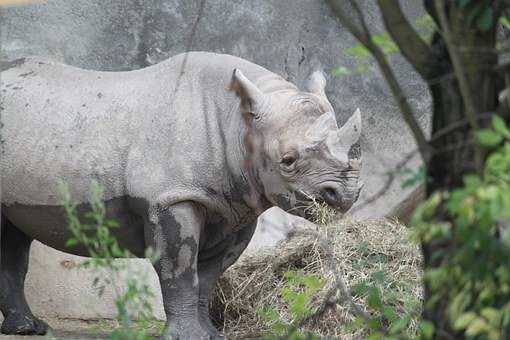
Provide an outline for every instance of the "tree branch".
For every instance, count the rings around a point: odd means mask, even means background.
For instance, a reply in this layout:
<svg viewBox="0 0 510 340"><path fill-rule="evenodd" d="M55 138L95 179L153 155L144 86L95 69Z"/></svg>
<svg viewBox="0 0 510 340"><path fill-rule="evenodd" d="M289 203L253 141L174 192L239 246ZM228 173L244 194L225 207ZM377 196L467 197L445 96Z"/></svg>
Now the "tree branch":
<svg viewBox="0 0 510 340"><path fill-rule="evenodd" d="M336 294L336 292L339 292L343 301L347 303L354 315L363 318L363 319L367 325L371 315L360 305L355 302L350 290L345 283L343 279L342 268L333 251L329 240L323 236L323 234L315 230L309 229L304 229L290 233L289 237L294 237L298 235L308 235L314 237L320 245L325 254L324 254L330 271L334 277L334 286L327 292L322 304L314 313L306 317L299 322L298 327L302 326L308 321L316 319L330 308L336 305L331 300Z"/></svg>
<svg viewBox="0 0 510 340"><path fill-rule="evenodd" d="M370 32L368 29L361 10L355 1L349 0L350 5L353 7L361 23L361 28L356 26L350 18L352 15L347 14L342 7L343 0L326 0L339 20L371 53L374 57L384 77L385 78L396 101L404 120L410 129L417 144L422 158L426 165L431 155L431 148L426 139L423 131L414 117L413 111L388 62L383 52L378 45L373 42Z"/></svg>
<svg viewBox="0 0 510 340"><path fill-rule="evenodd" d="M433 51L427 43L421 38L408 21L402 11L398 0L377 0L383 19L386 28L392 38L397 44L400 50L404 56L424 79L427 80L432 77L432 67L431 63L434 59Z"/></svg>
<svg viewBox="0 0 510 340"><path fill-rule="evenodd" d="M416 154L417 150L416 149L406 155L402 160L398 162L392 170L388 172L388 176L383 186L376 193L369 197L362 203L356 206L352 209L351 213L353 213L360 210L378 200L388 192L394 182L397 178L398 171L403 169Z"/></svg>
<svg viewBox="0 0 510 340"><path fill-rule="evenodd" d="M341 3L343 1L337 0L326 0L333 12L339 20L343 26L345 26L354 37L362 43L365 44L370 39L370 35L365 32L354 24L354 22L350 19L350 15L347 14L343 9Z"/></svg>

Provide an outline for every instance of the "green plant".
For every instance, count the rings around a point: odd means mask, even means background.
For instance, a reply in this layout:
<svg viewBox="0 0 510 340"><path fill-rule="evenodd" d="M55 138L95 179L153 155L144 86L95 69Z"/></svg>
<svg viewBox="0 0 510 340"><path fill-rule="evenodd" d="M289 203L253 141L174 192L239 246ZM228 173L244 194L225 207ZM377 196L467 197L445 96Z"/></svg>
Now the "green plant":
<svg viewBox="0 0 510 340"><path fill-rule="evenodd" d="M387 175L395 175L401 177L402 180L401 185L402 188L409 188L414 187L421 184L424 184L426 180L426 171L425 166L421 165L417 169L413 169L408 167L404 167L393 171L389 171Z"/></svg>
<svg viewBox="0 0 510 340"><path fill-rule="evenodd" d="M317 336L309 333L303 334L299 329L300 324L306 320L313 312L310 307L311 302L316 297L317 293L321 291L325 284L324 280L314 275L305 275L301 272L295 271L288 271L283 274L288 283L280 291L282 299L287 304L288 308L291 312L292 318L290 321L286 322L281 319L276 308L269 308L259 311L259 314L267 321L271 323L274 332L276 336L268 337L268 339L278 338L283 336L287 339L293 340L308 339L317 339Z"/></svg>
<svg viewBox="0 0 510 340"><path fill-rule="evenodd" d="M115 292L115 302L119 327L113 330L110 336L111 340L146 340L153 338L147 334L146 327L136 327L135 318L141 320L137 323L148 321L152 314L152 307L150 301L154 296L148 285L141 280L146 274L130 271L126 284L127 288L122 293L117 287L122 273L127 270L126 261L116 261L117 258L130 258L134 257L129 251L121 248L111 231L120 227L116 221L105 218L105 207L103 201L104 192L102 188L97 182L93 181L91 185L90 211L83 214L83 218L87 223L81 221L77 208L77 204L73 202L68 186L63 183L60 184L61 199L68 221L68 226L73 236L67 240L66 246L71 247L80 246L86 249L90 257L80 265L86 268L93 268L98 274L92 284L98 291L99 297L103 294L106 287L111 285ZM149 247L144 256L154 262L159 256Z"/></svg>
<svg viewBox="0 0 510 340"><path fill-rule="evenodd" d="M441 306L446 300L451 302L445 306L449 327L455 331L463 333L469 339L507 339L510 333L510 225L510 130L501 117L494 115L491 129L481 129L476 135L479 144L493 151L488 155L482 175L471 174L464 177L464 186L449 192L437 192L418 208L412 220L415 238L425 244L436 244L435 251L430 258L439 263L425 272L425 279L431 290L427 304L431 307Z"/></svg>
<svg viewBox="0 0 510 340"><path fill-rule="evenodd" d="M336 67L330 72L334 76L343 76L358 73L358 74L367 72L371 68L373 56L369 50L361 44L357 44L351 47L350 47L345 50L345 55L354 59L355 61L355 70L351 70L350 68L343 66ZM400 49L387 32L384 32L380 34L372 35L372 39L375 44L380 47L383 53L387 56L391 56L400 53ZM428 15L423 15L415 20L414 25L422 38L430 40L435 29L435 24L432 18Z"/></svg>
<svg viewBox="0 0 510 340"><path fill-rule="evenodd" d="M459 7L464 9L467 11L468 19L469 23L476 26L483 31L485 31L491 28L493 24L494 10L493 11L492 1L488 0L456 0Z"/></svg>

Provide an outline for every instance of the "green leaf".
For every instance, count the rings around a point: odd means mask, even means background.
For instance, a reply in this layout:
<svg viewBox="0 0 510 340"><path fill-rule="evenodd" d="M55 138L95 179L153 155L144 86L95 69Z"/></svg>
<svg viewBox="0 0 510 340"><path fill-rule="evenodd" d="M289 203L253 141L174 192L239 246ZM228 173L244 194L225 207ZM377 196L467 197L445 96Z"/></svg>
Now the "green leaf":
<svg viewBox="0 0 510 340"><path fill-rule="evenodd" d="M291 305L291 310L293 313L295 318L299 319L307 313L306 304L307 304L307 300L304 294L297 294L294 300Z"/></svg>
<svg viewBox="0 0 510 340"><path fill-rule="evenodd" d="M72 247L77 246L79 242L78 241L76 238L71 238L67 240L65 245L67 246L65 247Z"/></svg>
<svg viewBox="0 0 510 340"><path fill-rule="evenodd" d="M466 330L466 335L470 336L474 336L478 335L487 330L488 326L485 320L481 318L475 318L469 325Z"/></svg>
<svg viewBox="0 0 510 340"><path fill-rule="evenodd" d="M373 40L376 45L380 46L384 53L388 55L400 52L400 50L397 44L395 43L387 32L384 33L380 35L377 35L373 36Z"/></svg>
<svg viewBox="0 0 510 340"><path fill-rule="evenodd" d="M460 8L463 8L467 6L471 1L472 0L457 0L457 3Z"/></svg>
<svg viewBox="0 0 510 340"><path fill-rule="evenodd" d="M397 320L399 316L398 315L395 310L395 309L389 306L383 306L382 309L382 313L388 320L392 321Z"/></svg>
<svg viewBox="0 0 510 340"><path fill-rule="evenodd" d="M361 282L355 285L354 284L353 290L356 296L362 296L366 294L370 288L366 283L367 282Z"/></svg>
<svg viewBox="0 0 510 340"><path fill-rule="evenodd" d="M510 130L507 126L505 121L502 117L498 115L494 115L492 119L492 125L495 131L497 132L503 136L508 139L510 139Z"/></svg>
<svg viewBox="0 0 510 340"><path fill-rule="evenodd" d="M490 29L493 25L493 11L491 6L487 6L482 12L478 18L477 21L477 25L482 31L486 31Z"/></svg>
<svg viewBox="0 0 510 340"><path fill-rule="evenodd" d="M477 131L476 136L478 142L483 146L488 147L492 147L497 145L501 143L503 139L501 135L490 130L486 129L481 129L483 130Z"/></svg>
<svg viewBox="0 0 510 340"><path fill-rule="evenodd" d="M284 273L284 278L285 278L290 282L288 283L294 284L298 284L300 278L298 272L296 271L291 270Z"/></svg>
<svg viewBox="0 0 510 340"><path fill-rule="evenodd" d="M374 331L377 331L381 329L381 323L379 319L377 318L372 318L367 321L367 323L369 328Z"/></svg>
<svg viewBox="0 0 510 340"><path fill-rule="evenodd" d="M500 311L496 309L491 307L488 307L481 310L481 314L484 318L488 320L491 325L493 325L497 326L499 322L501 317L501 313Z"/></svg>
<svg viewBox="0 0 510 340"><path fill-rule="evenodd" d="M372 55L371 55L370 51L361 44L358 44L354 46L346 49L345 52L348 56L355 57L361 60L365 60L370 59Z"/></svg>
<svg viewBox="0 0 510 340"><path fill-rule="evenodd" d="M371 274L371 278L376 282L379 283L384 283L384 282L386 279L386 275L384 271L378 271Z"/></svg>
<svg viewBox="0 0 510 340"><path fill-rule="evenodd" d="M508 29L509 27L510 29L510 20L506 17L500 17L499 22L501 25Z"/></svg>
<svg viewBox="0 0 510 340"><path fill-rule="evenodd" d="M427 340L430 339L432 339L434 335L434 330L435 328L432 322L428 321L421 321L419 325L420 332L422 337Z"/></svg>
<svg viewBox="0 0 510 340"><path fill-rule="evenodd" d="M379 332L374 332L376 333L372 333L368 338L368 340L380 340L385 339L385 337L383 333Z"/></svg>
<svg viewBox="0 0 510 340"><path fill-rule="evenodd" d="M308 275L303 278L303 283L309 288L314 291L316 291L322 289L324 285L324 282L317 277L313 275Z"/></svg>
<svg viewBox="0 0 510 340"><path fill-rule="evenodd" d="M454 325L454 329L456 330L460 330L464 329L477 317L476 313L472 312L468 312L463 314L462 314L455 320Z"/></svg>
<svg viewBox="0 0 510 340"><path fill-rule="evenodd" d="M350 75L351 73L351 71L345 67L344 66L340 66L336 68L334 68L331 72L331 74L334 76L343 76Z"/></svg>
<svg viewBox="0 0 510 340"><path fill-rule="evenodd" d="M394 322L392 324L389 330L390 334L397 334L406 328L410 321L411 320L409 316L407 316Z"/></svg>
<svg viewBox="0 0 510 340"><path fill-rule="evenodd" d="M377 309L381 308L382 304L379 289L375 288L376 287L371 287L369 291L369 294L367 298L367 302L369 306L375 309Z"/></svg>
<svg viewBox="0 0 510 340"><path fill-rule="evenodd" d="M279 315L277 309L273 307L267 307L269 308L261 309L258 312L259 316L260 316L267 321L275 321L279 319Z"/></svg>

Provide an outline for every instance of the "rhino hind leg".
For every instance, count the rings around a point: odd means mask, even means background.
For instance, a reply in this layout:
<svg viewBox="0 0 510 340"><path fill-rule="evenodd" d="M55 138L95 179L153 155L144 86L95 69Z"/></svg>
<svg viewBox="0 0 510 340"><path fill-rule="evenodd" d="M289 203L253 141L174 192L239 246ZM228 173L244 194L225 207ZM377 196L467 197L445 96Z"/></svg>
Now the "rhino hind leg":
<svg viewBox="0 0 510 340"><path fill-rule="evenodd" d="M13 335L45 335L48 329L48 325L43 321L35 317L32 313L26 301L24 290L25 277L28 269L29 255L30 245L32 240L2 216L1 241L0 292L0 309L4 317L4 320L0 329L1 333Z"/></svg>

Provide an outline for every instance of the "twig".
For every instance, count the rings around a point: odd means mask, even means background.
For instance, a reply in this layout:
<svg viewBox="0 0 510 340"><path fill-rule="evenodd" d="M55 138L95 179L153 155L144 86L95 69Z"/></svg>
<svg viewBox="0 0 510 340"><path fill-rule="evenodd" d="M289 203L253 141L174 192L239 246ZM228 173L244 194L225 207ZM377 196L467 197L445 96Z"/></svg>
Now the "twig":
<svg viewBox="0 0 510 340"><path fill-rule="evenodd" d="M394 167L393 171L389 172L388 177L382 188L376 193L365 200L362 204L358 205L353 208L352 212L358 211L367 206L371 204L382 197L389 189L395 180L397 175L395 175L396 171L401 170L412 158L416 154L417 150L414 150L408 154Z"/></svg>
<svg viewBox="0 0 510 340"><path fill-rule="evenodd" d="M181 81L184 74L188 58L188 52L191 50L193 42L198 26L199 22L202 17L203 11L205 7L206 0L201 0L198 11L197 16L193 25L190 36L189 36L185 51L186 51L180 70L178 77L176 81L176 85L174 91L174 95L176 94L180 86Z"/></svg>
<svg viewBox="0 0 510 340"><path fill-rule="evenodd" d="M335 283L332 289L327 293L322 306L317 309L314 313L301 320L298 325L299 327L308 321L317 318L334 305L330 300L333 295L338 291L351 308L354 314L359 317L362 317L367 323L371 316L359 305L355 302L353 297L343 280L343 275L339 272L340 265L336 259L330 246L329 241L318 232L311 229L304 229L290 235L290 238L300 234L305 235L313 235L320 244L325 253L325 257L332 273L334 276Z"/></svg>
<svg viewBox="0 0 510 340"><path fill-rule="evenodd" d="M435 132L432 137L431 136L430 142L434 142L448 134L470 123L467 119L463 119L458 121L457 121L450 124ZM494 112L486 112L481 114L477 115L477 120L485 120L490 119L494 116Z"/></svg>

